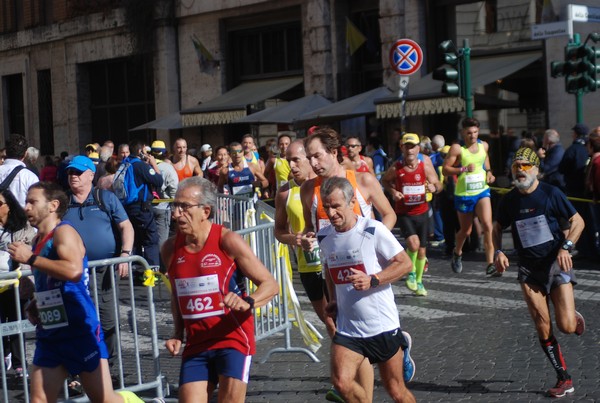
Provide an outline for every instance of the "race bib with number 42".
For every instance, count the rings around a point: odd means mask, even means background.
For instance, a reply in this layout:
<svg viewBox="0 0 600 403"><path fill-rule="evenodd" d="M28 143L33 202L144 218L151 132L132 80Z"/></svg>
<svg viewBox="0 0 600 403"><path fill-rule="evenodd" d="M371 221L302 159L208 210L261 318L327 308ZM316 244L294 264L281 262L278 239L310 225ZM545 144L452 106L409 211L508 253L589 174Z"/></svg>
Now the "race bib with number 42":
<svg viewBox="0 0 600 403"><path fill-rule="evenodd" d="M351 270L352 268L366 273L366 270L360 250L356 249L345 252L330 254L327 258L327 266L334 283L339 285L344 284L348 284L351 282L349 278L353 273Z"/></svg>

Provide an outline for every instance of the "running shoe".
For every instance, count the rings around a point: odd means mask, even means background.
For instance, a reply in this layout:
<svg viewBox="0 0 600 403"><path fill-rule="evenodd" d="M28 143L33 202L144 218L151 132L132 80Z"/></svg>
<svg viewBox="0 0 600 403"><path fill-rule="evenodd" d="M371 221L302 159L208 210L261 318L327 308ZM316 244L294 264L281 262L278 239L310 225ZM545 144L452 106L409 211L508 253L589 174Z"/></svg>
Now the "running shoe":
<svg viewBox="0 0 600 403"><path fill-rule="evenodd" d="M141 399L140 399L136 394L130 391L118 391L117 393L122 397L125 403L142 403L145 401Z"/></svg>
<svg viewBox="0 0 600 403"><path fill-rule="evenodd" d="M410 272L406 281L406 285L408 289L412 291L416 291L417 289L416 274L413 272Z"/></svg>
<svg viewBox="0 0 600 403"><path fill-rule="evenodd" d="M333 386L327 393L325 397L327 401L329 401L341 403L345 403L345 401L341 395L339 393Z"/></svg>
<svg viewBox="0 0 600 403"><path fill-rule="evenodd" d="M490 263L486 268L486 274L491 276L492 277L501 277L502 275L502 273L496 270L494 263Z"/></svg>
<svg viewBox="0 0 600 403"><path fill-rule="evenodd" d="M410 355L410 351L412 347L412 339L409 333L405 331L401 331L406 340L408 345L404 351L403 368L403 374L404 382L407 383L411 381L414 377L416 369L414 361Z"/></svg>
<svg viewBox="0 0 600 403"><path fill-rule="evenodd" d="M575 311L576 321L577 323L575 331L575 334L579 336L583 334L585 330L585 321L583 316L577 311Z"/></svg>
<svg viewBox="0 0 600 403"><path fill-rule="evenodd" d="M461 273L462 271L462 255L460 256L453 252L452 260L451 263L451 267L455 274L456 273Z"/></svg>
<svg viewBox="0 0 600 403"><path fill-rule="evenodd" d="M554 387L548 390L548 397L562 397L569 393L573 393L574 389L572 379L561 380L559 379Z"/></svg>
<svg viewBox="0 0 600 403"><path fill-rule="evenodd" d="M425 288L422 283L417 283L417 289L414 293L418 296L427 296L428 294L427 290Z"/></svg>
<svg viewBox="0 0 600 403"><path fill-rule="evenodd" d="M4 362L6 371L10 370L12 367L12 353L10 353L4 357Z"/></svg>

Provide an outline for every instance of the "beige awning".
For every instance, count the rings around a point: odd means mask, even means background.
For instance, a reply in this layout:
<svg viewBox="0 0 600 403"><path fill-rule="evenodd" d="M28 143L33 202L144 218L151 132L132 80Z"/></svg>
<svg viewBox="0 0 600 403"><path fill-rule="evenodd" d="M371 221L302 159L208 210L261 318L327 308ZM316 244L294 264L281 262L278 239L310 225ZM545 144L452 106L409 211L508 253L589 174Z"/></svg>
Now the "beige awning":
<svg viewBox="0 0 600 403"><path fill-rule="evenodd" d="M182 121L184 127L217 125L220 124L232 123L246 116L248 105L252 105L278 95L290 89L303 82L302 77L292 77L266 80L246 82L219 96L196 107L181 111Z"/></svg>
<svg viewBox="0 0 600 403"><path fill-rule="evenodd" d="M442 81L434 80L431 73L409 84L405 107L406 116L413 116L434 114L465 111L465 101L460 98L447 96L441 93ZM508 76L529 65L542 57L542 53L538 51L473 58L471 64L472 88L481 87ZM377 118L400 118L402 114L401 101L397 97L376 100L377 110ZM475 94L473 107L475 110L477 103L477 94Z"/></svg>

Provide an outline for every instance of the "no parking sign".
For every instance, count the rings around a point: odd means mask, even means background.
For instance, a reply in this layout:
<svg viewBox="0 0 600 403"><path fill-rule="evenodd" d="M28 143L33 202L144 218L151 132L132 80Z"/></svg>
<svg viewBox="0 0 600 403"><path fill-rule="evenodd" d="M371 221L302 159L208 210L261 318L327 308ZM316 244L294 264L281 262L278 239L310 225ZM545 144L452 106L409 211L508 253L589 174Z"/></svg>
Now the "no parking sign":
<svg viewBox="0 0 600 403"><path fill-rule="evenodd" d="M400 39L394 43L390 50L389 57L390 65L395 72L401 75L409 75L414 73L421 67L423 60L423 53L419 45L414 41L410 39Z"/></svg>

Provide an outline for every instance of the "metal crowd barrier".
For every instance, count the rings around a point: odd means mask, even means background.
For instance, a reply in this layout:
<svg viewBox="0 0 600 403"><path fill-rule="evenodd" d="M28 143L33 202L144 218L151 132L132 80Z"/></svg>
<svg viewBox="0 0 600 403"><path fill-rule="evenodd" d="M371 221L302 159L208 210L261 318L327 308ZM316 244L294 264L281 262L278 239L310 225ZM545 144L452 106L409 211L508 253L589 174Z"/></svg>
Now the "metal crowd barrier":
<svg viewBox="0 0 600 403"><path fill-rule="evenodd" d="M280 292L269 304L256 310L254 315L255 335L257 341L284 335L284 346L270 349L261 361L266 362L273 353L304 353L316 362L320 362L314 353L320 346L319 340L321 336L311 324L305 321L292 285L287 257L281 251L287 247L279 243L274 236L274 208L264 203L237 196L219 195L214 222L222 224L237 232L246 239L255 254L271 272L280 285ZM89 261L91 295L94 301L98 300L96 281L96 268L106 266L110 271L116 321L117 349L115 363L111 371L114 381L115 389L135 392L154 391L156 397L161 399L169 395L168 384L160 371L159 348L153 287L147 286L144 293L134 292L134 274L124 280L116 281L115 268L119 263L127 263L132 274L132 264L142 268L152 285L157 272L139 255L123 258ZM19 270L0 274L0 290L5 287L4 292L14 292L18 315L18 321L0 324L0 336L19 335L23 363L27 362L24 347L28 347L30 353L34 351L34 336L28 335L36 330L27 320L21 317L21 304L19 298L19 277L31 275L31 270ZM8 402L18 400L29 403L29 392L26 376L21 381L22 395L15 396L16 390L8 387L5 366L0 364L2 379L1 385L3 401ZM291 331L294 324L298 325L304 339L310 349L291 346ZM89 401L85 395L75 397L70 396L66 381L62 398L70 402ZM138 325L146 320L150 326L142 331ZM133 346L132 350L122 348L125 343ZM0 342L0 352L4 358L3 346ZM254 285L248 284L250 291Z"/></svg>
<svg viewBox="0 0 600 403"><path fill-rule="evenodd" d="M127 263L131 274L132 264L142 268L145 273L155 272L140 255L131 257L89 261L91 295L94 302L99 299L96 284L96 268L104 267L111 272L111 282L114 302L113 307L116 320L115 333L117 347L116 356L111 372L115 389L135 392L153 391L157 398L163 398L168 392L168 385L162 375L160 367L158 337L153 292L153 287L143 287L145 292L140 293L139 286L136 297L133 274L117 283L115 275L115 267L121 263ZM15 322L3 323L0 327L0 336L13 335L18 334L21 342L22 362L26 362L23 346L27 346L32 353L34 348L33 337L29 337L26 344L25 335L36 330L27 319L20 318ZM22 378L22 395L14 395L16 389L9 390L14 394L9 396L5 366L0 364L2 371L2 395L5 402L19 400L29 403L29 393L26 376ZM15 301L20 315L21 309L17 280L21 275L26 276L31 275L31 270L0 273L0 283L14 283ZM71 396L65 381L63 396L66 402L86 402L90 400L84 395ZM149 327L145 326L143 330L137 324L148 320ZM134 347L131 349L122 349L125 342ZM4 352L0 342L0 352L4 358ZM127 362L127 371L123 366ZM98 303L95 308L98 314Z"/></svg>

